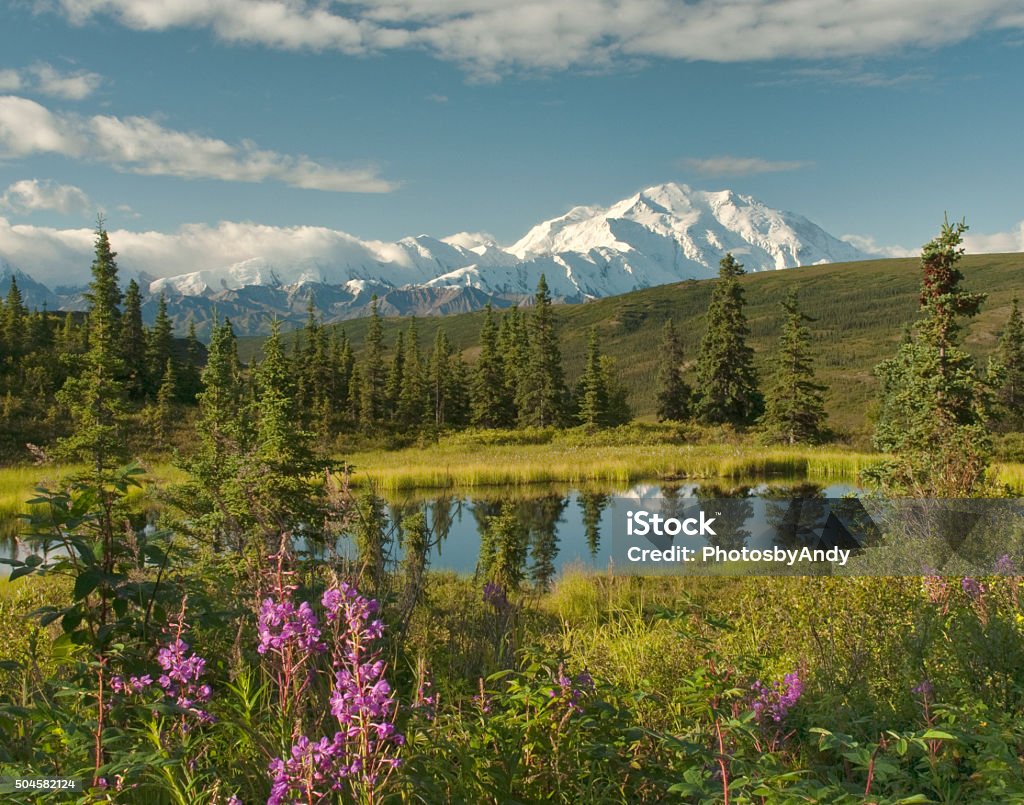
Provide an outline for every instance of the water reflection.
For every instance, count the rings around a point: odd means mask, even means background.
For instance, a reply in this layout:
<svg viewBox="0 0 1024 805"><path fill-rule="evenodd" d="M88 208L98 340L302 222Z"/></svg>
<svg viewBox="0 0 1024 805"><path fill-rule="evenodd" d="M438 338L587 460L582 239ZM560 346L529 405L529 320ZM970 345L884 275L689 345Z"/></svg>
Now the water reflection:
<svg viewBox="0 0 1024 805"><path fill-rule="evenodd" d="M847 486L822 487L803 483L788 486L693 484L640 484L628 487L588 486L576 489L565 486L497 487L460 494L431 492L398 494L372 503L366 492L357 495L361 514L350 523L350 533L329 552L358 562L379 585L388 569L401 575L407 595L419 595L424 569L442 569L499 580L507 586L526 583L546 589L560 570L570 564L606 570L611 557L612 499L622 496L643 506L657 498L662 515L681 518L694 501L714 501L717 537L715 544L731 550L754 542L747 527L755 506L764 507L767 521L782 528L787 543L799 544L816 502L853 491ZM17 546L0 547L0 557L20 554ZM804 508L796 511L788 504L793 497L800 497ZM377 517L367 517L371 504L379 518L375 528L368 527ZM328 558L322 548L310 552L315 556Z"/></svg>

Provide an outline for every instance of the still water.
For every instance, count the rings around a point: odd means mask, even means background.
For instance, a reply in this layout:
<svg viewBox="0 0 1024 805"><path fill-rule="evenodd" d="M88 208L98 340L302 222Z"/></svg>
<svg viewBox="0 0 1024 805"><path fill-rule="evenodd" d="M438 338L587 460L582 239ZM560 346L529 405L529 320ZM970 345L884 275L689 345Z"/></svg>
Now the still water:
<svg viewBox="0 0 1024 805"><path fill-rule="evenodd" d="M401 560L402 521L411 514L423 512L429 531L428 568L470 574L476 570L482 542L495 518L503 514L512 519L526 546L526 576L544 586L566 566L606 570L611 556L612 498L635 500L638 507L656 498L747 498L752 504L790 496L835 498L859 491L848 485L814 486L798 481L788 485L752 481L747 485L728 486L687 484L667 486L649 482L620 487L588 487L581 489L554 486L496 487L461 493L421 490L388 496L386 510L392 543L390 559ZM0 524L0 534L6 530L9 536L0 542L0 558L24 558L29 551L16 537L16 521ZM345 537L336 546L341 555L354 555L354 545ZM8 574L10 568L0 565L0 576Z"/></svg>

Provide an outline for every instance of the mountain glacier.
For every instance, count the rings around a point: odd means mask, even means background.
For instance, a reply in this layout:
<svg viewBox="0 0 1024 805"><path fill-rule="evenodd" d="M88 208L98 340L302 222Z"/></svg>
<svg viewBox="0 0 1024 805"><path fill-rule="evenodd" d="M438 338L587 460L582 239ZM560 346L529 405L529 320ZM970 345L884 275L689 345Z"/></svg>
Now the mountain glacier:
<svg viewBox="0 0 1024 805"><path fill-rule="evenodd" d="M336 230L322 229L323 247L317 257L297 255L284 261L255 256L229 265L204 267L190 273L156 279L146 278L148 298L144 311L151 314L158 294L165 293L171 313L180 327L191 316L202 334L215 314L230 316L241 333L264 333L275 316L288 322L300 321L311 294L327 321L366 315L372 294L377 294L384 315L430 315L477 309L490 300L500 306L528 300L543 273L556 301L579 302L657 285L716 276L718 261L729 251L752 272L821 263L865 259L868 255L829 234L804 216L772 209L756 199L730 191L708 192L670 183L651 187L608 207L580 206L534 227L513 245L502 247L483 234L461 233L442 239L421 235L393 242L365 241Z"/></svg>

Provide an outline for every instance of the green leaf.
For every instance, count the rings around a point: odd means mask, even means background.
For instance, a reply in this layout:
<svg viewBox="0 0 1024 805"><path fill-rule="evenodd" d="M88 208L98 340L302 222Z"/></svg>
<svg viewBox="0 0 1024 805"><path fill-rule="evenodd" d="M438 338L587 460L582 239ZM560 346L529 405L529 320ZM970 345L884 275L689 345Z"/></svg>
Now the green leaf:
<svg viewBox="0 0 1024 805"><path fill-rule="evenodd" d="M956 740L955 736L947 732L935 729L929 729L920 737L926 740L934 739L949 740Z"/></svg>
<svg viewBox="0 0 1024 805"><path fill-rule="evenodd" d="M81 600L91 593L102 583L104 574L97 568L89 568L79 575L75 582L73 594L75 600Z"/></svg>
<svg viewBox="0 0 1024 805"><path fill-rule="evenodd" d="M8 580L13 581L21 577L33 574L38 571L36 568L28 566L22 566L13 569L9 575Z"/></svg>

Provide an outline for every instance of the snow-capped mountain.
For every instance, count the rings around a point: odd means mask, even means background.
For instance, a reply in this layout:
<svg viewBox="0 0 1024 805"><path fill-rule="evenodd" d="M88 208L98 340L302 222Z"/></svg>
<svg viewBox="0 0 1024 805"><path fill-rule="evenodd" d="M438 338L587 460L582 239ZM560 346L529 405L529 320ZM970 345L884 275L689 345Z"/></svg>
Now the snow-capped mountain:
<svg viewBox="0 0 1024 805"><path fill-rule="evenodd" d="M729 251L752 272L868 257L865 253L832 236L801 215L772 209L753 198L728 191L707 192L672 183L651 187L608 207L576 207L559 217L538 224L513 245L503 248L483 234L461 233L442 239L421 235L393 242L365 241L337 230L323 229L318 238L323 242L316 257L296 253L285 260L255 256L227 265L202 266L194 272L152 280L143 285L153 309L157 295L166 294L171 314L181 323L192 315L201 334L215 312L231 317L241 332L264 332L274 317L299 322L311 296L328 321L366 315L372 294L378 294L381 311L388 315L412 313L427 315L477 309L490 300L502 306L530 299L543 273L556 300L578 302L662 284L716 276L718 261Z"/></svg>

